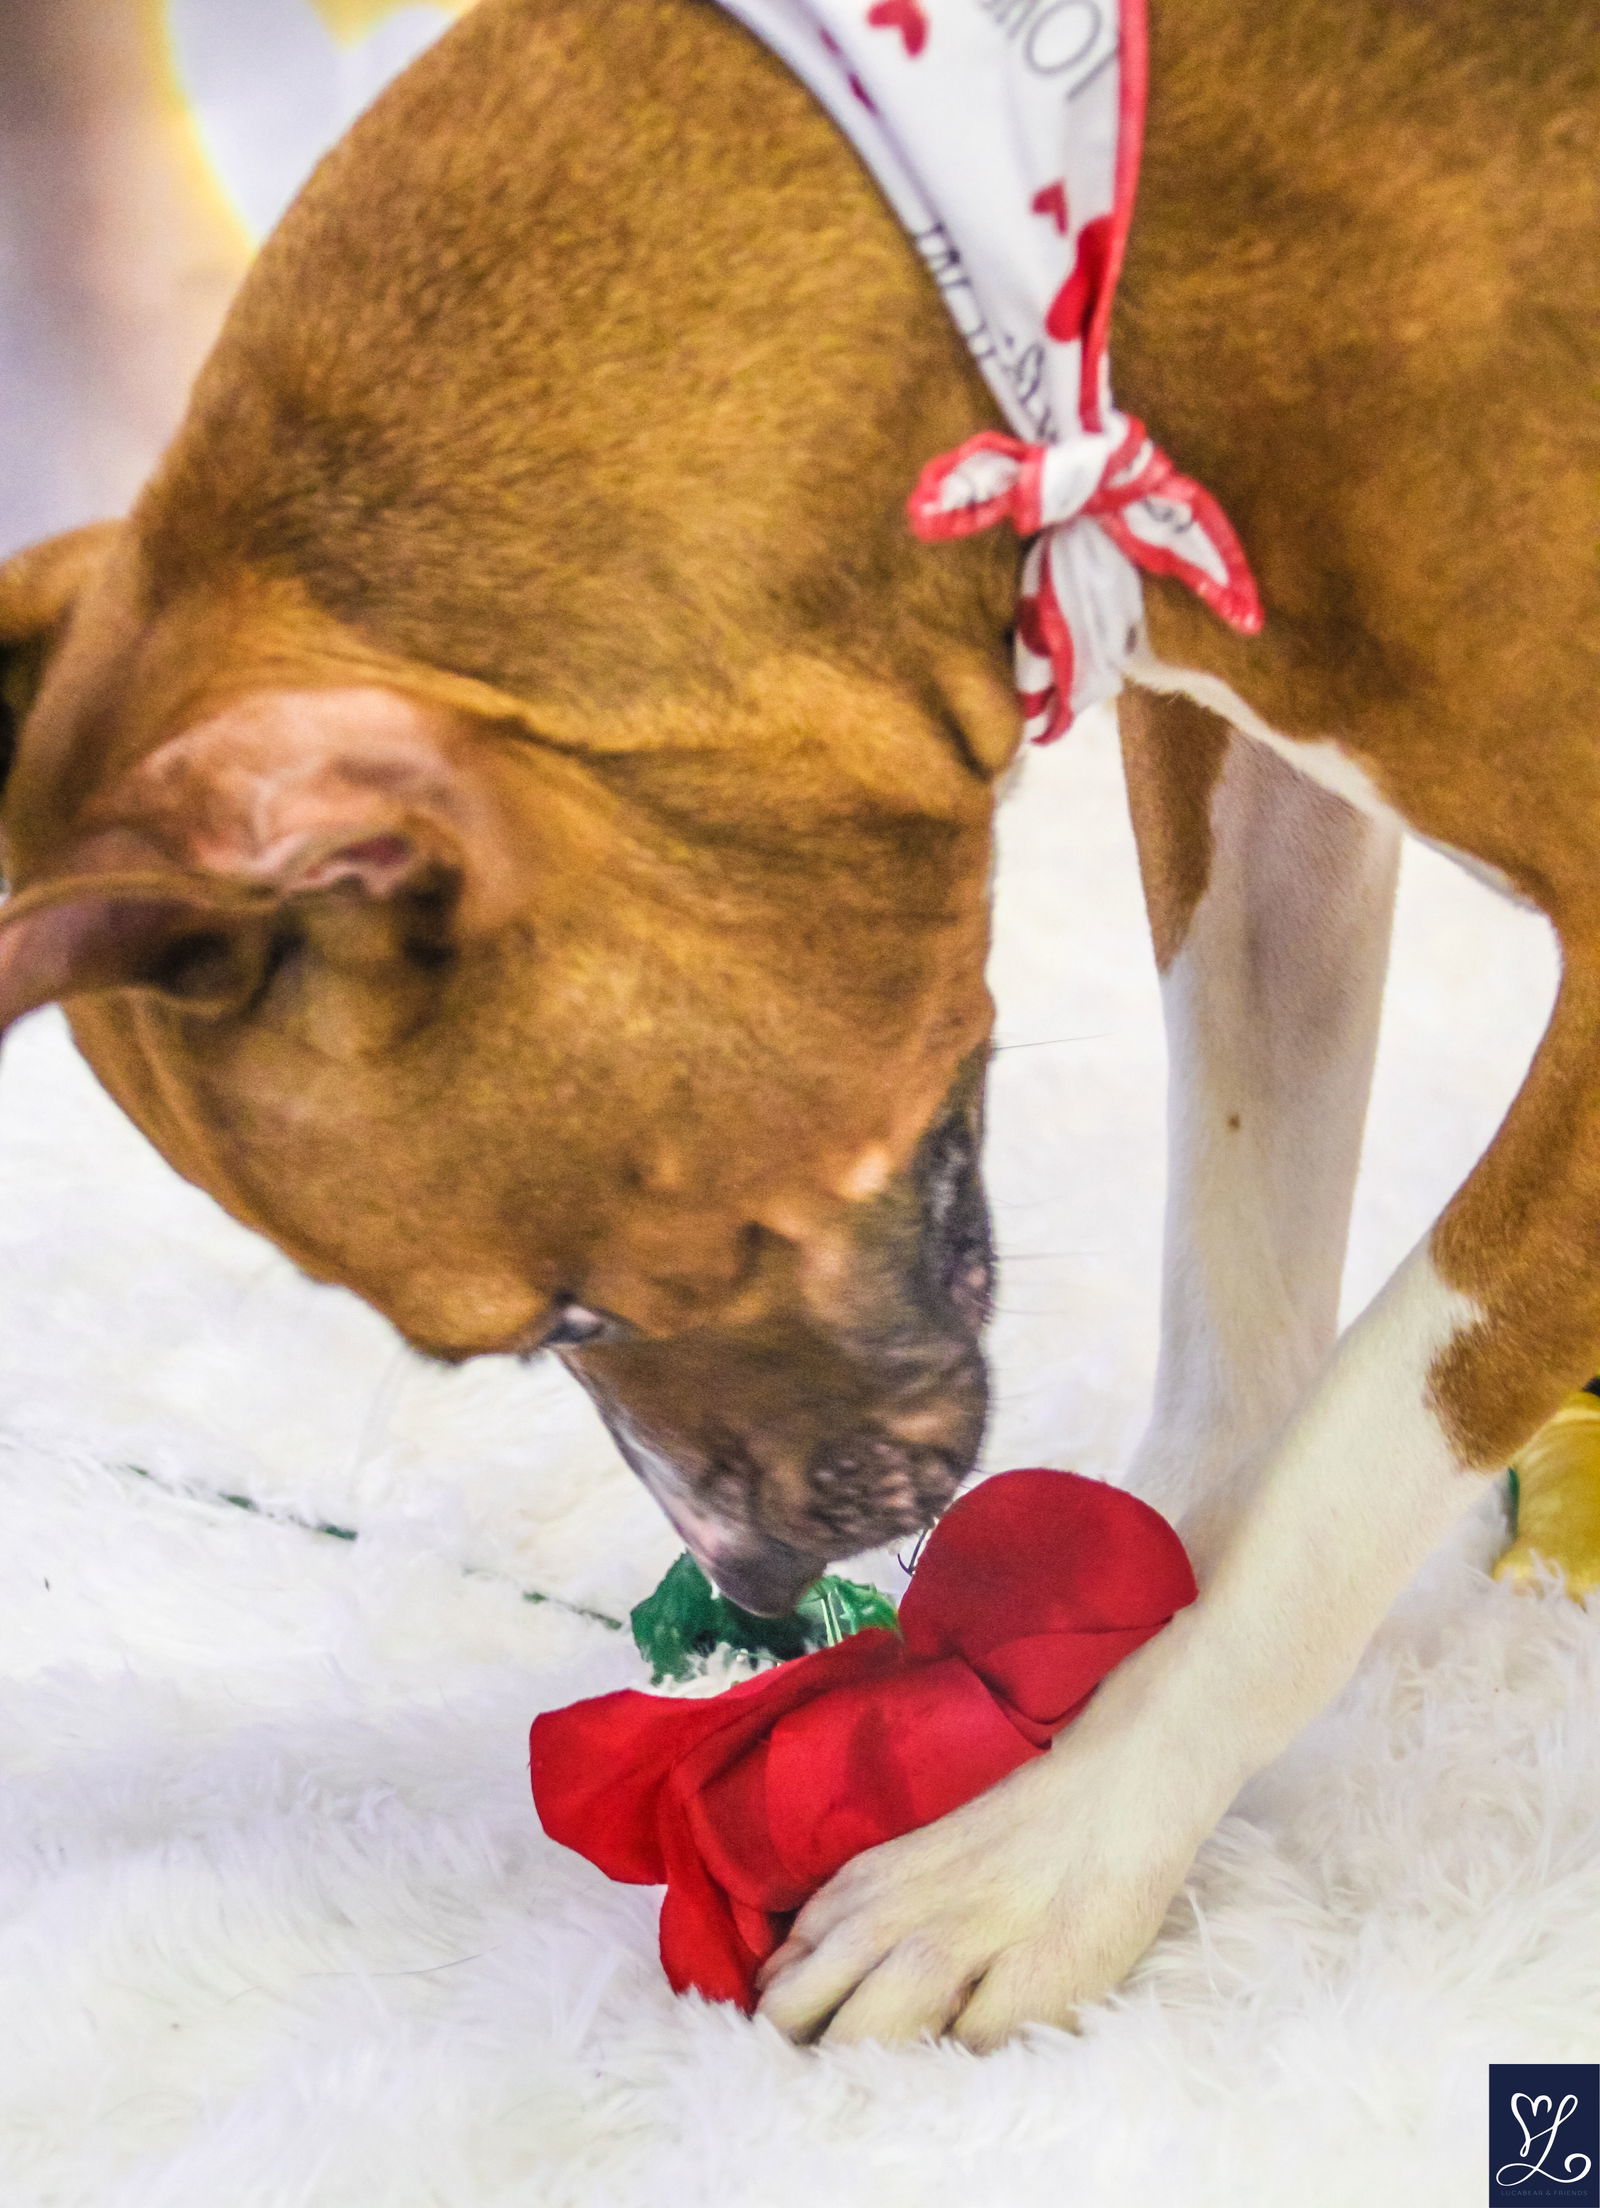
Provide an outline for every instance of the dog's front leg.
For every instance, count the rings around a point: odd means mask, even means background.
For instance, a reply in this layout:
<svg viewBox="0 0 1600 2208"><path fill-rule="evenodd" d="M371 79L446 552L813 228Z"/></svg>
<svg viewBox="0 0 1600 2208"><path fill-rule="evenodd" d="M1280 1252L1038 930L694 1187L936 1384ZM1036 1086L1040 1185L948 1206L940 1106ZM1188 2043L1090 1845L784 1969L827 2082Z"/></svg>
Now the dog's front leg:
<svg viewBox="0 0 1600 2208"><path fill-rule="evenodd" d="M806 1909L771 1976L764 2011L788 2030L844 2040L948 2029L971 2046L992 2046L1029 2019L1062 2023L1116 1983L1149 1943L1198 1846L1246 1777L1279 1750L1350 1674L1374 1625L1422 1557L1481 1491L1462 1467L1500 1462L1492 1442L1449 1435L1430 1397L1436 1361L1475 1338L1476 1304L1441 1281L1429 1248L1420 1249L1346 1340L1304 1408L1281 1423L1332 1326L1345 1216L1366 1089L1393 874L1392 842L1328 800L1298 792L1273 761L1224 746L1190 814L1217 831L1203 867L1174 865L1164 919L1181 913L1185 880L1195 946L1173 1024L1199 1044L1175 1135L1181 1247L1169 1275L1168 1310L1189 1332L1167 1351L1165 1426L1229 1473L1253 1446L1259 1469L1247 1510L1208 1509L1189 1532L1201 1552L1202 1599L1105 1683L1087 1712L1047 1756L942 1823L859 1858ZM1232 1195L1247 1278L1229 1281L1226 1195ZM1229 1039L1245 1048L1249 1086L1230 1088ZM1253 1141L1230 1146L1233 1111L1254 1118ZM1267 1167L1265 1189L1234 1167L1241 1155ZM1237 1015L1248 1002L1269 1031L1250 1038ZM1263 1335L1262 1371L1248 1367L1252 1326ZM1253 851L1265 871L1241 879L1236 863ZM1276 914L1263 885L1277 873Z"/></svg>
<svg viewBox="0 0 1600 2208"><path fill-rule="evenodd" d="M1341 1343L1325 1378L1273 1446L1246 1509L1222 1536L1198 1601L1107 1678L1082 1716L1047 1754L945 1820L856 1858L803 1912L769 1982L763 2012L796 2036L893 2039L946 2030L973 2048L991 2048L1031 2021L1070 2025L1078 2008L1114 1988L1151 1941L1198 1848L1247 1777L1283 1748L1351 1674L1373 1629L1421 1560L1482 1491L1466 1469L1468 1451L1433 1407L1431 1374L1474 1341L1478 1305L1446 1286L1424 1245Z"/></svg>
<svg viewBox="0 0 1600 2208"><path fill-rule="evenodd" d="M1400 846L1394 822L1359 811L1183 696L1129 691L1119 707L1130 800L1159 968L1169 1052L1168 1179L1160 1355L1150 1422L1128 1482L1174 1517L1201 1572L1264 1444L1299 1402L1332 1353L1347 1234L1387 965Z"/></svg>

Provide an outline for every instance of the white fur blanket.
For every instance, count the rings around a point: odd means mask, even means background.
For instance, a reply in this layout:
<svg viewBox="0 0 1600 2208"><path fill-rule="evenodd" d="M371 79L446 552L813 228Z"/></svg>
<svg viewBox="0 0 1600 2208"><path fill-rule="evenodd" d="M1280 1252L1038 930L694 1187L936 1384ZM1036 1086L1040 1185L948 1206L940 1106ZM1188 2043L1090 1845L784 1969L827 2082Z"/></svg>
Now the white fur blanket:
<svg viewBox="0 0 1600 2208"><path fill-rule="evenodd" d="M1498 1497L1421 1576L1337 1706L1238 1800L1136 1976L1073 2037L1048 2033L985 2061L945 2049L800 2053L732 2012L671 1999L654 1961L654 1895L618 1887L541 1838L525 1787L525 1728L536 1709L642 1677L624 1635L521 1593L537 1589L618 1616L654 1583L674 1544L559 1373L499 1364L443 1373L410 1360L362 1307L311 1285L169 1174L99 1094L50 1013L8 1043L0 1080L0 2200L6 2208L550 2208L667 2202L746 2208L1238 2208L1281 2201L1456 2208L1484 2185L1485 2064L1600 2052L1600 1614L1489 1582ZM1135 1433L1151 1367L1161 1177L1162 1043L1112 740L1103 722L1031 761L1005 812L996 976L1007 1048L995 1061L991 1181L1003 1250L993 1464L1049 1461L1115 1477ZM1554 963L1543 928L1425 853L1411 855L1350 1276L1359 1301L1432 1214L1502 1110L1548 1007Z"/></svg>

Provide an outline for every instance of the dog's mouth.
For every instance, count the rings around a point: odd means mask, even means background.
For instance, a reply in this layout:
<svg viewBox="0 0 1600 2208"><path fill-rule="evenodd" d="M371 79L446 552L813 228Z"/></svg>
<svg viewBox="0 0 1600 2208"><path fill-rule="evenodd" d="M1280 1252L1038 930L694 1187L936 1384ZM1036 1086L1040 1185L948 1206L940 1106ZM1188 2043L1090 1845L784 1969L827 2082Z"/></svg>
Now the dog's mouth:
<svg viewBox="0 0 1600 2208"><path fill-rule="evenodd" d="M740 1609L759 1617L778 1618L790 1615L826 1566L826 1560L792 1548L782 1541L769 1541L759 1550L744 1556L717 1549L703 1550L693 1541L686 1542L690 1551L720 1595Z"/></svg>

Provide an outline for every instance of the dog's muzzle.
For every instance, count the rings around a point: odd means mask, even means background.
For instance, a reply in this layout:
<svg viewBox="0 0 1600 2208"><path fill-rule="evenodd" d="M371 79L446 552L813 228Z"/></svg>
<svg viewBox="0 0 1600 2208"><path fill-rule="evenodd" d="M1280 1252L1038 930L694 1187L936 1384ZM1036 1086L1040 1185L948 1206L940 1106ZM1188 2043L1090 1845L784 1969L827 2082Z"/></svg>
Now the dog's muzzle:
<svg viewBox="0 0 1600 2208"><path fill-rule="evenodd" d="M777 1312L749 1332L708 1330L671 1341L616 1343L569 1355L625 1456L719 1589L741 1607L768 1616L785 1613L830 1562L911 1537L938 1518L974 1465L987 1411L987 1379L979 1338L988 1310L994 1260L980 1178L981 1082L964 1077L951 1106L924 1138L907 1174L884 1198L862 1208L845 1297L826 1323L809 1307Z"/></svg>

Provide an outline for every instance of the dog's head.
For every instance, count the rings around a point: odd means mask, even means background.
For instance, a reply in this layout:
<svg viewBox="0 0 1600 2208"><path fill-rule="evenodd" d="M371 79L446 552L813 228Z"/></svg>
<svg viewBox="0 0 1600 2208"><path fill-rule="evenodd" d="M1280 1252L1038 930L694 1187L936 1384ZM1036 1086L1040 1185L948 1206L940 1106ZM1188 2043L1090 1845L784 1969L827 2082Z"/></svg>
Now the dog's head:
<svg viewBox="0 0 1600 2208"><path fill-rule="evenodd" d="M626 1456L725 1592L754 1610L782 1611L826 1562L912 1531L938 1512L972 1464L982 1426L989 1243L977 1168L989 1003L984 984L990 786L894 687L801 654L766 659L748 683L593 727L383 655L277 587L193 592L152 613L133 533L112 528L61 541L0 568L0 656L8 725L23 732L4 807L11 900L0 912L0 1016L65 999L79 1042L106 1086L176 1167L319 1278L351 1286L430 1355L557 1350L597 1402Z"/></svg>

